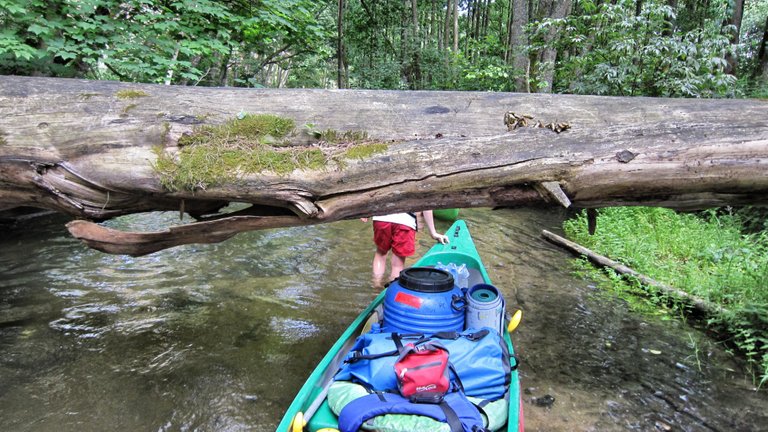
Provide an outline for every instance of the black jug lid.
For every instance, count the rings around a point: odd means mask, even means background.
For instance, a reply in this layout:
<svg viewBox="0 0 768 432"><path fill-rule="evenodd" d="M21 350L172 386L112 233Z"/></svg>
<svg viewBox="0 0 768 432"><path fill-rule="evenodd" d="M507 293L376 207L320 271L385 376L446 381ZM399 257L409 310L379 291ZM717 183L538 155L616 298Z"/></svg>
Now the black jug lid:
<svg viewBox="0 0 768 432"><path fill-rule="evenodd" d="M398 281L399 285L410 290L422 292L443 292L452 290L454 286L454 277L447 271L430 267L411 267L401 271Z"/></svg>

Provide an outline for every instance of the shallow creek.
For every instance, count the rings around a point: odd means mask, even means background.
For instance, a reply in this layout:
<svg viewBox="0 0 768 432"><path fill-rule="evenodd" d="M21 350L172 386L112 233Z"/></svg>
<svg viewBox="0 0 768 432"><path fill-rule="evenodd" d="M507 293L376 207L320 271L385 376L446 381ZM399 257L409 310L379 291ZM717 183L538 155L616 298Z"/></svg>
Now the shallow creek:
<svg viewBox="0 0 768 432"><path fill-rule="evenodd" d="M61 217L51 217L6 230L0 240L0 431L272 431L306 376L349 323L377 293L369 278L372 254L371 226L356 220L318 226L245 233L221 244L184 246L141 257L113 256L90 250L68 235ZM523 322L513 337L520 360L527 431L667 431L768 431L768 393L756 390L739 363L702 333L680 322L635 313L622 301L598 290L593 282L574 276L569 265L570 255L539 238L542 228L558 233L564 215L552 211L471 209L462 211L492 279L505 295L510 309L522 308ZM150 230L178 222L174 213L158 213L109 222L110 227ZM433 241L421 232L419 253L426 251Z"/></svg>

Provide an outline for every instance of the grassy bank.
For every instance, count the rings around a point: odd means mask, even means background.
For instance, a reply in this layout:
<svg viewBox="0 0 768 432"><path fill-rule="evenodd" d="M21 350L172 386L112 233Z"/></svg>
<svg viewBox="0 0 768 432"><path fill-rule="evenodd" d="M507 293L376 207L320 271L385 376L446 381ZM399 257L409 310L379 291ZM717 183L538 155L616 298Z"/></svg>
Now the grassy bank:
<svg viewBox="0 0 768 432"><path fill-rule="evenodd" d="M596 252L618 261L654 279L726 308L728 313L708 317L707 324L722 331L729 336L725 342L745 356L751 367L757 383L764 385L768 383L768 231L745 235L742 230L742 219L737 215L708 212L703 215L680 214L668 209L627 207L599 210L596 235L589 235L584 212L565 222L564 227L567 237ZM626 298L632 297L632 303L647 310L664 311L671 300L653 291L649 294L634 281L627 281L609 271L607 280L610 287ZM582 270L606 280L604 271L594 269L584 260L580 265Z"/></svg>

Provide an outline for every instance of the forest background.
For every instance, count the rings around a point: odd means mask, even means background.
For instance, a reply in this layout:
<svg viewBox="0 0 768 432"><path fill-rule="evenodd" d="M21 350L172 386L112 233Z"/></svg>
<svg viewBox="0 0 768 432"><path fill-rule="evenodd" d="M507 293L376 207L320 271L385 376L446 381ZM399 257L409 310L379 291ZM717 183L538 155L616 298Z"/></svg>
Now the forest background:
<svg viewBox="0 0 768 432"><path fill-rule="evenodd" d="M647 96L716 97L766 96L768 76L768 0L578 0L312 0L0 0L0 74L32 75L206 86L347 88L433 90L477 90Z"/></svg>
<svg viewBox="0 0 768 432"><path fill-rule="evenodd" d="M414 0L0 0L0 75L27 75L197 86L284 87L543 92L622 96L768 98L768 0ZM565 223L567 235L658 280L725 307L726 313L706 317L704 325L744 359L757 384L768 383L768 212L763 208L717 209L696 214L681 214L664 209L633 208L601 210L597 235L588 235L583 213ZM653 313L676 315L683 307L658 292L648 300L629 300ZM601 276L622 293L638 293L639 284L610 274Z"/></svg>

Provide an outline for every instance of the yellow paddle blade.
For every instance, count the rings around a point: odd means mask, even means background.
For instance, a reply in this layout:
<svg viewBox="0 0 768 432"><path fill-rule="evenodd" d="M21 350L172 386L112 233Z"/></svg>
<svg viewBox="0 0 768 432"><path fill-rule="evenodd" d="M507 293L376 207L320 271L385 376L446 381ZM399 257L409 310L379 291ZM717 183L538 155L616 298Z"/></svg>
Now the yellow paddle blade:
<svg viewBox="0 0 768 432"><path fill-rule="evenodd" d="M304 428L304 418L303 414L300 410L294 417L291 423L289 432L302 432Z"/></svg>
<svg viewBox="0 0 768 432"><path fill-rule="evenodd" d="M521 321L522 317L522 310L517 310L513 315L508 325L507 329L509 333L511 333L517 328Z"/></svg>

